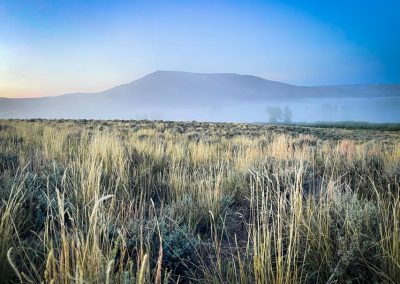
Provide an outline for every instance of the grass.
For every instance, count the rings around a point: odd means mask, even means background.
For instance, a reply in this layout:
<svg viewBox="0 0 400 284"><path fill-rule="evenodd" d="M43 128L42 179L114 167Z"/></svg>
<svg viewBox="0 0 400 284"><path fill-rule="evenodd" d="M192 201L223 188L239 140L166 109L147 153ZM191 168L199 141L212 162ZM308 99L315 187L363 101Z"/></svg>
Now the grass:
<svg viewBox="0 0 400 284"><path fill-rule="evenodd" d="M334 129L327 127L152 121L1 120L0 132L0 283L302 283L396 283L400 275L400 133L391 129Z"/></svg>
<svg viewBox="0 0 400 284"><path fill-rule="evenodd" d="M340 121L338 122L327 122L305 123L299 123L299 126L300 125L329 128L334 128L355 129L363 129L391 131L400 131L400 124L398 123L375 123L355 121Z"/></svg>

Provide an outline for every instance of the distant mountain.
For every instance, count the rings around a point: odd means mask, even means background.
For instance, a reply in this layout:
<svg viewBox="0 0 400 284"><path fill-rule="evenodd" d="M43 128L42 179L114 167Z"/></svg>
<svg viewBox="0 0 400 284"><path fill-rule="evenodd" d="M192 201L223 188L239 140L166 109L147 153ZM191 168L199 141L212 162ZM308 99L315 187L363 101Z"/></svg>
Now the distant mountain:
<svg viewBox="0 0 400 284"><path fill-rule="evenodd" d="M379 100L393 106L392 99L396 107L400 97L400 85L353 85L331 86L317 86L311 87L297 86L269 80L254 76L229 73L219 73L209 74L169 71L157 71L135 81L97 93L82 93L68 94L56 97L48 97L24 99L16 99L0 98L0 118L84 118L107 119L128 119L149 118L179 120L214 120L247 121L259 120L253 113L252 109L262 112L269 105L282 105L303 104L307 111L307 102L326 104L331 104L335 109L335 102L341 102L351 99L358 101ZM385 120L400 120L398 114L394 113L394 117ZM265 110L261 117L266 116Z"/></svg>

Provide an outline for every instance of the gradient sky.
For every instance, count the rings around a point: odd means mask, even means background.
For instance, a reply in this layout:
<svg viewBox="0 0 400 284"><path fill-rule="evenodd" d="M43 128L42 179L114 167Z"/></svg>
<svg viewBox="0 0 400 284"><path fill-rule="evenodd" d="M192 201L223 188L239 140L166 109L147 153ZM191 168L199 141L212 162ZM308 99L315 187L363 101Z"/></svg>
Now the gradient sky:
<svg viewBox="0 0 400 284"><path fill-rule="evenodd" d="M257 75L268 79L303 85L315 85L361 83L400 83L400 1L326 1L298 0L276 1L95 1L60 1L48 0L34 1L0 0L0 97L26 97L56 95L75 92L91 92L100 91L138 78L156 70L176 70L198 72L228 72Z"/></svg>

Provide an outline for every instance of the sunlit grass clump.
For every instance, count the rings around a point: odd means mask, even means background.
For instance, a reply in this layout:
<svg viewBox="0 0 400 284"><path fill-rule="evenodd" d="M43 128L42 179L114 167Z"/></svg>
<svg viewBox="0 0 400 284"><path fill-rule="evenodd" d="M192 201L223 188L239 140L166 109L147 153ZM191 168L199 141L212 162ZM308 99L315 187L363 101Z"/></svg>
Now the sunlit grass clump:
<svg viewBox="0 0 400 284"><path fill-rule="evenodd" d="M152 122L148 121L1 121L0 142L0 283L302 283L397 283L400 276L400 136L397 132L386 133L378 130L338 130L332 137L332 129L234 124Z"/></svg>

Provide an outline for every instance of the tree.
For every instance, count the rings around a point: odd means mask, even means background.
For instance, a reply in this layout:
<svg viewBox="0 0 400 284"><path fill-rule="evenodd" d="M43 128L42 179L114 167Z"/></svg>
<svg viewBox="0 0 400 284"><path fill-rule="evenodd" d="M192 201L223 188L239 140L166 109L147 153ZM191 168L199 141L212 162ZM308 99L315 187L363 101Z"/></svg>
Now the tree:
<svg viewBox="0 0 400 284"><path fill-rule="evenodd" d="M276 123L280 120L282 119L282 109L278 106L271 106L267 108L267 112L269 116L269 122L272 123Z"/></svg>
<svg viewBox="0 0 400 284"><path fill-rule="evenodd" d="M283 122L286 123L290 123L291 121L292 116L292 112L288 106L286 106L283 111L283 115L282 113L283 118Z"/></svg>

